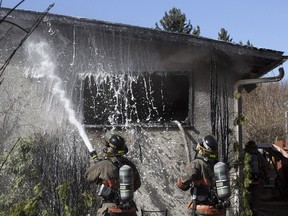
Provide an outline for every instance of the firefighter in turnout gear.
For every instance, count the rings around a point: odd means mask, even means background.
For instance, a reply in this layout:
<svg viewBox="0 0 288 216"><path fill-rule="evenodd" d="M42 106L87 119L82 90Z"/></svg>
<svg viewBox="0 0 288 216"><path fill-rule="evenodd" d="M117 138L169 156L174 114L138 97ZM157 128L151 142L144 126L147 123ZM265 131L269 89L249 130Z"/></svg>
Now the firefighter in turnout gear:
<svg viewBox="0 0 288 216"><path fill-rule="evenodd" d="M251 183L249 186L248 190L250 193L249 202L251 210L252 208L253 216L254 216L258 215L260 200L261 195L263 191L262 191L264 187L264 182L270 181L269 180L269 175L268 162L264 156L258 151L258 148L255 142L256 141L251 140L246 143L246 144L244 148L245 154L246 152L245 157L249 157L250 165L250 175Z"/></svg>
<svg viewBox="0 0 288 216"><path fill-rule="evenodd" d="M136 216L137 209L135 204L133 200L133 193L141 186L141 182L140 177L135 164L124 156L128 151L124 138L118 135L112 135L111 137L103 149L103 152L107 155L103 160L98 160L88 168L85 174L87 181L91 183L95 183L100 186L98 194L103 200L101 207L97 210L97 216L109 216L114 215L121 216L119 215L132 216Z"/></svg>
<svg viewBox="0 0 288 216"><path fill-rule="evenodd" d="M187 163L181 171L181 175L177 182L178 187L182 190L186 191L190 189L192 200L187 207L192 209L192 215L197 215L206 216L210 215L217 216L221 216L225 215L225 208L228 204L228 202L221 202L217 196L215 189L215 177L213 169L214 165L218 162L217 158L218 150L218 144L213 135L208 135L203 138L201 142L197 144L195 158L191 162ZM229 196L231 195L227 194Z"/></svg>

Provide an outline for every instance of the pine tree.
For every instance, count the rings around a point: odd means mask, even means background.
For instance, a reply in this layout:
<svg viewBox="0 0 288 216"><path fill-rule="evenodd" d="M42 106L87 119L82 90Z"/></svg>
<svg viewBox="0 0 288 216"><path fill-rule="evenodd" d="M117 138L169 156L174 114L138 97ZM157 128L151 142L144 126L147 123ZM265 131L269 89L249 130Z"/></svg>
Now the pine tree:
<svg viewBox="0 0 288 216"><path fill-rule="evenodd" d="M246 46L250 47L254 47L253 44L249 41L251 40L248 40L245 45ZM243 42L241 41L239 41L239 44L243 46L244 46Z"/></svg>
<svg viewBox="0 0 288 216"><path fill-rule="evenodd" d="M192 35L199 36L200 36L200 28L197 24L196 28L193 28Z"/></svg>
<svg viewBox="0 0 288 216"><path fill-rule="evenodd" d="M248 46L253 47L253 45L250 41L249 39L246 44Z"/></svg>
<svg viewBox="0 0 288 216"><path fill-rule="evenodd" d="M229 35L227 30L224 29L226 28L221 28L220 32L218 34L218 40L224 40L222 41L232 42L233 40L234 39L229 37L231 36Z"/></svg>
<svg viewBox="0 0 288 216"><path fill-rule="evenodd" d="M162 30L176 33L189 34L193 33L191 34L198 36L200 35L200 28L199 26L195 26L197 27L193 29L190 19L187 24L186 16L185 14L181 12L181 10L174 7L167 13L167 11L161 20L160 19L160 24L162 28L159 27L158 23L155 24L157 30Z"/></svg>

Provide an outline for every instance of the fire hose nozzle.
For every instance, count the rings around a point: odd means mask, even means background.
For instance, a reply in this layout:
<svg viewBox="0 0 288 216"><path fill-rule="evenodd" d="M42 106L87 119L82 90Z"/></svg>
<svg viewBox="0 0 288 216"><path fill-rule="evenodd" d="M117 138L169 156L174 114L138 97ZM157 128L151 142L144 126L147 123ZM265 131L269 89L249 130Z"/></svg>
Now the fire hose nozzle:
<svg viewBox="0 0 288 216"><path fill-rule="evenodd" d="M93 160L97 161L98 160L98 156L96 151L94 150L90 152L89 153Z"/></svg>

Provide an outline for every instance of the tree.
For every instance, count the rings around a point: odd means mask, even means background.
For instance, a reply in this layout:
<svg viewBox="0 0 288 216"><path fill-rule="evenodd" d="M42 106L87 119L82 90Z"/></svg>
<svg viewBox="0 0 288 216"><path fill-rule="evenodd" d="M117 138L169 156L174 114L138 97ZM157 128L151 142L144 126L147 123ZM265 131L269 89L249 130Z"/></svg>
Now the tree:
<svg viewBox="0 0 288 216"><path fill-rule="evenodd" d="M285 139L285 114L288 109L288 104L285 99L288 97L288 84L287 80L277 83L261 84L254 90L250 93L244 92L242 96L243 96L243 113L247 119L247 123L243 127L244 137L248 140L252 139L258 142L273 143L276 138L281 139Z"/></svg>
<svg viewBox="0 0 288 216"><path fill-rule="evenodd" d="M197 28L193 28L190 19L187 24L186 16L185 14L181 12L181 10L174 7L167 13L166 11L162 19L160 21L162 28L159 27L158 23L155 24L156 28L156 29L170 32L186 34L191 34L198 36L200 35L200 27L198 26L195 27Z"/></svg>
<svg viewBox="0 0 288 216"><path fill-rule="evenodd" d="M200 28L197 24L196 28L193 28L192 35L199 36L200 36Z"/></svg>
<svg viewBox="0 0 288 216"><path fill-rule="evenodd" d="M232 42L233 40L234 39L229 37L231 36L229 35L227 30L224 29L226 28L221 28L219 33L218 34L218 40L224 40L222 41Z"/></svg>
<svg viewBox="0 0 288 216"><path fill-rule="evenodd" d="M249 39L246 44L248 46L253 47L253 45L250 41Z"/></svg>
<svg viewBox="0 0 288 216"><path fill-rule="evenodd" d="M253 47L253 45L250 41L249 39L246 43L246 46ZM244 45L242 41L239 41L240 46L241 45Z"/></svg>

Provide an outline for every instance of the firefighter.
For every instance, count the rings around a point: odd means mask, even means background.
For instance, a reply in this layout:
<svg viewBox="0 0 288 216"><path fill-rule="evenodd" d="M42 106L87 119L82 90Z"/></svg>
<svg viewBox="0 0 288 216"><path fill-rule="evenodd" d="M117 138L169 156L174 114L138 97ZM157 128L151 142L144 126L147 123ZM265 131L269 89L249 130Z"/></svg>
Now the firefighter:
<svg viewBox="0 0 288 216"><path fill-rule="evenodd" d="M209 215L220 216L225 215L225 211L223 207L220 208L218 201L213 189L215 184L215 182L213 170L213 166L218 162L217 158L218 150L218 144L213 135L208 135L203 138L201 142L197 144L196 150L196 154L195 158L184 167L181 171L181 175L177 182L178 187L182 190L186 191L190 189L192 200L187 207L192 209L192 215L198 215L205 216Z"/></svg>
<svg viewBox="0 0 288 216"><path fill-rule="evenodd" d="M245 153L245 157L249 155L250 157L250 175L251 183L248 188L248 190L250 193L249 202L251 210L252 208L253 215L257 215L259 210L260 200L261 194L264 187L264 182L268 182L269 180L269 175L268 162L264 156L258 151L258 148L255 142L256 141L250 140L245 145L244 149Z"/></svg>
<svg viewBox="0 0 288 216"><path fill-rule="evenodd" d="M137 209L135 204L133 200L133 193L141 186L141 182L139 173L134 163L128 159L124 156L128 151L124 138L118 135L113 134L103 149L106 156L103 160L97 161L88 168L85 174L87 181L91 183L95 183L101 186L100 187L98 195L102 197L102 203L100 207L97 212L97 216L123 215L132 216L136 216ZM124 165L128 165L128 167L132 168L132 176L127 175L129 176L128 183L131 179L131 185L125 185L126 189L124 193L126 193L125 196L128 195L129 200L124 202L121 201L121 192L120 188L121 182L121 176L127 176L118 173ZM130 190L132 194L128 194Z"/></svg>

